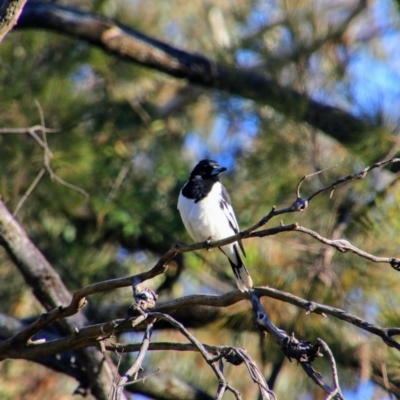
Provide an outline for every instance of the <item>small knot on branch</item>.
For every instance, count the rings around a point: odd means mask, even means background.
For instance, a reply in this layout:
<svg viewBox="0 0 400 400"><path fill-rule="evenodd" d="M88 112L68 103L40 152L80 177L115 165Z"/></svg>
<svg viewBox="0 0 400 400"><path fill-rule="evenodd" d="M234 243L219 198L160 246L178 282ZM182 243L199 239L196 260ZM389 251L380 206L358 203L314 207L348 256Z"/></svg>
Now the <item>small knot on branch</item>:
<svg viewBox="0 0 400 400"><path fill-rule="evenodd" d="M365 169L361 171L357 174L356 174L355 178L356 176L356 179L363 179L367 174L368 170L366 169Z"/></svg>
<svg viewBox="0 0 400 400"><path fill-rule="evenodd" d="M224 356L225 360L231 364L236 366L240 365L244 362L243 358L236 350L236 349L231 348L229 352Z"/></svg>
<svg viewBox="0 0 400 400"><path fill-rule="evenodd" d="M392 258L390 262L390 264L396 271L400 271L400 259L396 258Z"/></svg>
<svg viewBox="0 0 400 400"><path fill-rule="evenodd" d="M389 335L387 336L383 336L382 339L384 343L390 347L391 347L395 348L399 350L400 346L400 344L394 339L390 336Z"/></svg>
<svg viewBox="0 0 400 400"><path fill-rule="evenodd" d="M79 395L83 397L84 397L88 396L89 390L81 384L73 391L72 395Z"/></svg>
<svg viewBox="0 0 400 400"><path fill-rule="evenodd" d="M86 298L84 297L80 299L78 303L77 308L78 312L80 310L87 305L88 302Z"/></svg>
<svg viewBox="0 0 400 400"><path fill-rule="evenodd" d="M295 211L303 211L307 208L309 203L307 199L305 199L298 197L293 203L291 207L292 210Z"/></svg>
<svg viewBox="0 0 400 400"><path fill-rule="evenodd" d="M134 292L134 302L129 306L128 313L129 316L136 316L144 312L152 309L155 307L158 296L154 291L148 288L140 288L140 290L135 290L139 287L135 287Z"/></svg>
<svg viewBox="0 0 400 400"><path fill-rule="evenodd" d="M310 302L312 301L308 302L305 308L306 310L306 314L310 314L310 313L314 312L317 307L317 304L314 302Z"/></svg>
<svg viewBox="0 0 400 400"><path fill-rule="evenodd" d="M211 251L212 249L210 248L211 238L210 236L204 243L204 247L207 251Z"/></svg>
<svg viewBox="0 0 400 400"><path fill-rule="evenodd" d="M287 336L282 343L281 347L283 352L289 359L291 362L293 358L294 359L301 363L309 362L313 362L316 357L322 357L321 349L321 345L319 344L314 345L309 342L297 340L293 335L291 336Z"/></svg>

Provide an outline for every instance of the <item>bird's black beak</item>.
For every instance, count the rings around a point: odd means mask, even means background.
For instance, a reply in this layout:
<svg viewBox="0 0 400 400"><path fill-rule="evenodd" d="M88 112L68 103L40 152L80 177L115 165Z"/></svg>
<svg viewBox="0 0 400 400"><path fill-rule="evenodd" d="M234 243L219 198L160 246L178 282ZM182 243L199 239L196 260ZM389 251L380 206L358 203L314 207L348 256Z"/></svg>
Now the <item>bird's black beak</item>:
<svg viewBox="0 0 400 400"><path fill-rule="evenodd" d="M223 172L227 170L227 168L223 167L214 167L214 168L211 173L211 176L217 176Z"/></svg>

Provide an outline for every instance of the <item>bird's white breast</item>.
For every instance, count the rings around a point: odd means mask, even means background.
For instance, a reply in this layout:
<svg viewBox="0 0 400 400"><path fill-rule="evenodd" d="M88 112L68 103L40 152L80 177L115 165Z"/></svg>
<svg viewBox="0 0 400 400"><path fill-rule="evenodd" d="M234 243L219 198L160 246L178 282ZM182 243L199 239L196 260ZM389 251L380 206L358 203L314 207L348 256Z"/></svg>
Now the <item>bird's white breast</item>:
<svg viewBox="0 0 400 400"><path fill-rule="evenodd" d="M218 182L213 185L212 189L205 198L195 203L194 199L189 199L180 194L178 202L178 207L185 227L194 241L199 242L208 240L210 238L213 240L219 240L225 238L234 234L226 215L220 205L222 198L221 191L222 185Z"/></svg>

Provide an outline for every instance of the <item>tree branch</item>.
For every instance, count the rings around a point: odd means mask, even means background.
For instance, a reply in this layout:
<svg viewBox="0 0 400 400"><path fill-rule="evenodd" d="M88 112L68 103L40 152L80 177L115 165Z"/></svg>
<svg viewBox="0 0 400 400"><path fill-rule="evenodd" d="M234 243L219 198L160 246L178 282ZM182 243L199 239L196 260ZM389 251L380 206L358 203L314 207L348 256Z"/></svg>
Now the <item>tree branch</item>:
<svg viewBox="0 0 400 400"><path fill-rule="evenodd" d="M248 369L251 374L255 371L253 363L251 363L252 359L248 356L246 352L235 351L233 348L229 348L225 351L219 352L215 358L208 352L206 347L196 338L181 324L170 316L159 312L151 312L148 316L154 317L168 321L171 325L181 332L200 353L206 362L209 364L219 381L219 386L215 399L222 399L223 395L227 390L233 393L236 399L242 399L241 394L228 383L222 371L222 368L218 368L215 364L223 358L225 358L229 361L234 359L234 363L236 366L239 358L239 363L246 361L249 363ZM253 374L252 378L259 386L263 400L270 400L275 397L269 390L263 376L256 376ZM232 354L233 351L236 354Z"/></svg>
<svg viewBox="0 0 400 400"><path fill-rule="evenodd" d="M160 274L167 268L167 264L176 254L200 249L204 249L204 242L186 246L173 247L169 250L164 255L151 270L145 272L134 276L104 281L87 286L75 292L68 306L55 308L42 316L31 324L24 330L0 345L0 360L2 351L8 352L10 343L23 343L53 322L76 314L86 303L85 297L92 294L114 289L131 286L133 281L143 282ZM342 252L350 251L357 255L361 256L375 262L385 262L394 265L398 265L400 260L395 258L390 258L376 257L360 250L343 240L339 240L331 241L322 237L315 232L297 225L298 224L290 224L292 225L282 226L254 232L242 238L246 239L253 237L263 237L287 231L299 231L310 235L318 240L335 248ZM210 242L209 248L221 246L236 241L242 234L238 234L229 238L214 242ZM115 327L115 322L112 321L103 326L104 332L111 332ZM397 342L393 341L386 333L380 336L391 346L397 346ZM316 312L313 308L315 305L306 301L307 305L301 304L306 310ZM287 294L278 299L286 301L291 295ZM367 330L362 324L356 325ZM188 305L197 305L195 301L193 304L189 303ZM180 299L174 300L179 304ZM299 305L296 301L291 304ZM171 312L176 310L168 310Z"/></svg>
<svg viewBox="0 0 400 400"><path fill-rule="evenodd" d="M61 318L63 311L62 306L71 302L71 295L57 273L45 258L29 239L25 232L8 210L2 201L0 201L0 243L5 249L23 276L28 285L32 288L33 292L45 309L50 309ZM109 361L105 360L102 354L97 349L84 349L81 353L81 360L85 367L88 377L87 382L91 382L93 395L100 400L107 400L112 384L114 365ZM79 327L88 324L83 313L77 314L86 301L80 298L70 319L63 318L60 323L65 333L71 334ZM12 338L2 343L0 347L4 348L13 343L17 345L27 342L32 335L37 332L40 325L47 326L48 324L43 324L48 314L44 314L42 320L40 318L26 329Z"/></svg>
<svg viewBox="0 0 400 400"><path fill-rule="evenodd" d="M18 28L36 28L53 30L80 39L85 40L116 56L146 67L150 68L204 87L217 89L262 103L270 106L289 117L308 123L316 128L325 132L344 144L349 144L360 140L360 135L375 128L355 116L341 109L318 102L306 95L289 88L281 86L275 81L257 73L236 68L225 67L201 55L182 50L150 37L134 29L125 27L113 21L97 15L86 13L51 3L29 2L26 6L18 22Z"/></svg>
<svg viewBox="0 0 400 400"><path fill-rule="evenodd" d="M0 360L7 358L23 358L33 360L45 356L59 353L64 351L77 349L87 346L94 346L98 344L99 340L103 340L112 334L133 330L132 321L130 322L126 320L114 320L103 323L85 327L65 337L45 342L30 342L23 344L9 340L0 344ZM254 291L257 297L268 297L288 303L305 310L307 314L314 313L324 316L328 315L353 325L363 330L382 338L385 344L400 351L400 345L392 336L400 336L400 328L383 328L375 324L370 323L352 314L340 309L301 298L292 294L268 287L256 287ZM247 295L237 290L220 295L207 295L197 294L178 298L157 306L153 311L165 314L170 314L182 308L194 306L203 306L224 308L248 299ZM143 329L142 323L145 319L142 315L135 323L135 329Z"/></svg>
<svg viewBox="0 0 400 400"><path fill-rule="evenodd" d="M290 360L294 358L300 365L310 378L327 393L330 395L334 393L334 399L339 400L343 400L340 390L338 391L334 388L332 388L323 380L322 375L313 368L312 364L316 357L323 356L320 352L321 344L317 343L315 346L309 342L298 340L293 334L290 336L283 330L276 327L270 320L262 306L257 293L254 291L249 293L250 298L257 326L262 332L269 333L272 337L279 345L284 355Z"/></svg>
<svg viewBox="0 0 400 400"><path fill-rule="evenodd" d="M1 43L10 30L15 26L25 4L27 0L2 0L0 7L0 43Z"/></svg>
<svg viewBox="0 0 400 400"><path fill-rule="evenodd" d="M180 351L184 352L189 351L197 351L197 348L190 343L157 342L154 342L149 345L149 351ZM374 382L382 387L382 388L394 393L398 397L400 397L400 390L398 384L390 382L391 384L389 388L386 376L386 383L381 376L382 372L380 368L381 366L381 361L379 358L372 363L373 374L372 374L371 378ZM112 352L122 353L135 352L139 351L141 347L141 343L110 343L105 345L105 349ZM203 344L209 353L216 355L226 351L231 347L227 346L212 346ZM352 354L349 354L347 358L350 362L349 364L345 364L344 366L350 368L359 368L360 359ZM335 383L336 388L340 386ZM331 363L334 362L330 358ZM337 379L337 375L333 380ZM333 376L335 373L333 369Z"/></svg>

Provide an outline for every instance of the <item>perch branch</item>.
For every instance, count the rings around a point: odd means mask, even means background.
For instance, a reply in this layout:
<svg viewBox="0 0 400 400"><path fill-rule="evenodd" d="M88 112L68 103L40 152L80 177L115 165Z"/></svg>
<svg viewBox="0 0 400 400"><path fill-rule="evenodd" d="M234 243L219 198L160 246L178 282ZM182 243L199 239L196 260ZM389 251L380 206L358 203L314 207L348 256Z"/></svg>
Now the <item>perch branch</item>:
<svg viewBox="0 0 400 400"><path fill-rule="evenodd" d="M0 344L0 355L3 348L5 351L10 343L21 343L25 342L36 333L58 319L69 317L77 313L86 303L86 297L93 294L118 288L131 286L134 281L139 282L143 282L163 273L167 267L167 263L177 254L197 250L204 249L204 243L194 243L196 244L186 246L178 245L173 246L163 255L153 268L145 272L130 277L120 278L104 281L87 286L75 292L73 295L69 305L65 307L60 306L44 314L25 329L15 336ZM333 247L339 251L344 252L349 251L355 254L375 262L379 262L388 263L394 267L400 265L400 260L392 257L387 258L381 257L376 257L360 250L343 240L338 240L332 241L321 236L315 232L302 227L296 224L291 224L245 234L243 232L228 238L222 240L208 243L209 248L219 247L226 244L231 243L241 238L245 239L253 237L263 237L277 234L282 232L297 231L308 234L323 243ZM387 338L392 345L396 345ZM380 336L384 339L387 336Z"/></svg>

